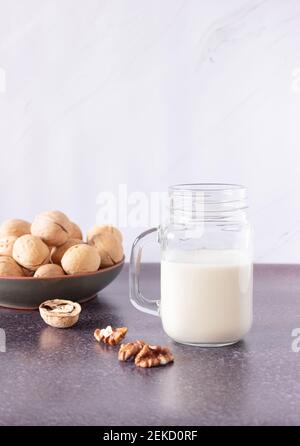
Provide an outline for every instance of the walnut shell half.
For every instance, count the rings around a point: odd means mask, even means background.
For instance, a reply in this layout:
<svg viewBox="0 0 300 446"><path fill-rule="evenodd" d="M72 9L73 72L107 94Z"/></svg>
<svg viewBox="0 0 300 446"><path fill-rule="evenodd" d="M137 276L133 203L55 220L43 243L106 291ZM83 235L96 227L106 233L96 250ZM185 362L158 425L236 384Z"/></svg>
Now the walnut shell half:
<svg viewBox="0 0 300 446"><path fill-rule="evenodd" d="M53 300L49 300L44 302L40 305L39 310L41 316L44 321L49 325L56 328L68 328L74 326L78 321L81 310L81 306L76 302L68 300L55 299Z"/></svg>

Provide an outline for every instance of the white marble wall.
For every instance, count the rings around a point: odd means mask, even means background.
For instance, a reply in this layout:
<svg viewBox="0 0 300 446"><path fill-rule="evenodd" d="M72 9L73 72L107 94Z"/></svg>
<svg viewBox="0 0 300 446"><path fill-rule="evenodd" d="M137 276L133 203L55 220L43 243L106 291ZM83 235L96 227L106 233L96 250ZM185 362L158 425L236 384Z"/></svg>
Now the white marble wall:
<svg viewBox="0 0 300 446"><path fill-rule="evenodd" d="M120 184L127 184L128 193L139 192L163 191L171 183L214 181L243 183L249 187L252 214L256 235L256 260L262 262L300 262L300 0L28 0L0 0L0 176L1 220L14 215L29 218L40 209L57 208L64 210L86 228L99 216L99 193L106 191L117 193ZM127 251L133 237L144 228L124 227ZM156 259L153 247L149 258Z"/></svg>

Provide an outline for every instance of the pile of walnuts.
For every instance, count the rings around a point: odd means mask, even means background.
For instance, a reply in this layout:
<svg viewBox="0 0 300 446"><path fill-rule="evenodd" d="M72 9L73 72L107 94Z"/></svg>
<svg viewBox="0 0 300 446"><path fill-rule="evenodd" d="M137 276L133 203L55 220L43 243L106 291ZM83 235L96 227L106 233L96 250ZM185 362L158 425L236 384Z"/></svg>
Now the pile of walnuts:
<svg viewBox="0 0 300 446"><path fill-rule="evenodd" d="M106 268L120 262L123 258L122 235L118 229L110 225L96 225L87 233L87 242L83 241L83 236L80 227L69 219L65 214L59 211L48 211L37 215L32 224L24 220L14 219L4 222L0 227L0 277L55 277L59 276L95 272L101 268Z"/></svg>

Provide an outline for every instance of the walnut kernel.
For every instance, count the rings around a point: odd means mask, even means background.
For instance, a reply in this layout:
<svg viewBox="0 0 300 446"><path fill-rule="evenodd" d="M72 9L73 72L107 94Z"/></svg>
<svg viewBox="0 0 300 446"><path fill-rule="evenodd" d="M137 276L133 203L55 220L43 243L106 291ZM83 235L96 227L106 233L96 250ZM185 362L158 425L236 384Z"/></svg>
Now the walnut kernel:
<svg viewBox="0 0 300 446"><path fill-rule="evenodd" d="M127 333L128 329L127 327L115 328L110 327L112 326L108 326L104 329L96 329L94 333L94 337L98 342L102 342L106 344L112 345L116 345L120 343L123 340Z"/></svg>
<svg viewBox="0 0 300 446"><path fill-rule="evenodd" d="M159 346L154 346L146 344L142 349L137 355L135 359L135 365L143 368L147 368L164 365L174 361L174 358L171 352L168 348Z"/></svg>
<svg viewBox="0 0 300 446"><path fill-rule="evenodd" d="M137 340L137 341L121 345L118 356L119 361L126 361L132 358L135 358L137 354L141 351L145 344L145 342L141 340Z"/></svg>

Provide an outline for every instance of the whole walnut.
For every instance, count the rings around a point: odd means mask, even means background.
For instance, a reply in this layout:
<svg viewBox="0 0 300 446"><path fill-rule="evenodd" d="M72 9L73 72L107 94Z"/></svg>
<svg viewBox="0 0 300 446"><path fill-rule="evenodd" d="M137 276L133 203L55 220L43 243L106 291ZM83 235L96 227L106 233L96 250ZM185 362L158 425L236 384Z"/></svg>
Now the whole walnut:
<svg viewBox="0 0 300 446"><path fill-rule="evenodd" d="M0 259L0 277L24 277L24 274L22 268L17 264L13 258L6 256L1 256Z"/></svg>
<svg viewBox="0 0 300 446"><path fill-rule="evenodd" d="M96 225L88 231L87 238L88 242L90 242L93 237L97 235L102 235L107 234L114 235L119 241L121 244L123 241L123 237L121 231L117 228L111 225Z"/></svg>
<svg viewBox="0 0 300 446"><path fill-rule="evenodd" d="M90 241L89 244L95 248L99 254L101 258L101 268L112 266L122 260L124 255L123 248L120 240L111 233L107 232L107 233L95 235Z"/></svg>
<svg viewBox="0 0 300 446"><path fill-rule="evenodd" d="M31 227L30 223L24 220L18 219L11 219L2 223L0 227L0 238L4 237L11 236L19 237L26 234L30 234L31 232Z"/></svg>
<svg viewBox="0 0 300 446"><path fill-rule="evenodd" d="M40 266L49 262L50 252L48 246L39 238L35 236L31 235L25 235L18 238L15 242L13 248L13 257L16 262L25 268L32 271L36 271Z"/></svg>
<svg viewBox="0 0 300 446"><path fill-rule="evenodd" d="M71 239L77 239L81 240L83 239L83 235L81 229L76 223L72 222L71 221L71 226L70 228L69 235Z"/></svg>
<svg viewBox="0 0 300 446"><path fill-rule="evenodd" d="M61 265L61 261L63 256L68 249L75 245L81 244L85 243L82 240L78 239L70 239L62 245L57 247L52 248L51 255L51 262L57 264L57 265Z"/></svg>
<svg viewBox="0 0 300 446"><path fill-rule="evenodd" d="M5 236L7 237L2 237L0 240L0 256L7 256L12 257L12 254L13 246L18 237L14 236Z"/></svg>
<svg viewBox="0 0 300 446"><path fill-rule="evenodd" d="M40 238L49 246L59 246L65 243L70 237L71 227L71 223L68 218L65 214L59 211L47 211L49 212L44 212L36 216L31 226L31 234Z"/></svg>
<svg viewBox="0 0 300 446"><path fill-rule="evenodd" d="M65 274L61 266L54 264L46 264L41 266L36 270L36 271L34 275L35 278L46 278L51 277L64 276Z"/></svg>
<svg viewBox="0 0 300 446"><path fill-rule="evenodd" d="M84 273L95 272L99 269L101 261L100 256L96 249L86 244L78 244L73 246L67 250L62 258L62 266L64 270L67 274L77 274Z"/></svg>

